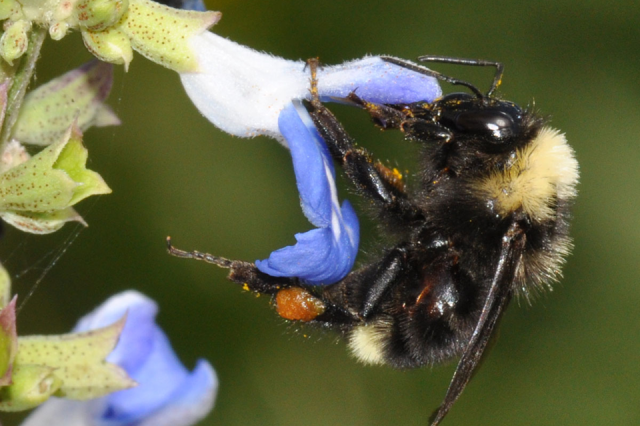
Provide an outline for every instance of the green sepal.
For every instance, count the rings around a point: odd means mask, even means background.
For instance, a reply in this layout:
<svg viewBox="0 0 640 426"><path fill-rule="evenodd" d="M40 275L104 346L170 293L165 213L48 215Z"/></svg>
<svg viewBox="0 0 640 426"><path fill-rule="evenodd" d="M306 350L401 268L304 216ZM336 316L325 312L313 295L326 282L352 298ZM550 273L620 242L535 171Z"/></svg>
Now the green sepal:
<svg viewBox="0 0 640 426"><path fill-rule="evenodd" d="M212 11L202 12L175 9L149 0L130 0L129 7L119 22L116 27L128 37L134 50L156 63L178 72L196 72L199 68L196 56L189 43L192 36L202 33L217 22L221 18L221 13Z"/></svg>
<svg viewBox="0 0 640 426"><path fill-rule="evenodd" d="M41 235L52 233L63 227L66 222L78 222L85 226L89 226L74 208L69 207L65 209L49 213L19 212L4 212L0 213L0 217L7 223L24 232Z"/></svg>
<svg viewBox="0 0 640 426"><path fill-rule="evenodd" d="M24 163L10 169L0 175L0 212L17 212L50 213L64 209L91 195L111 193L111 191L100 175L86 168L87 151L82 144L81 132L73 125L61 139L43 150Z"/></svg>
<svg viewBox="0 0 640 426"><path fill-rule="evenodd" d="M92 195L112 193L110 189L99 174L86 168L86 163L88 156L88 151L84 146L82 142L82 133L74 125L70 130L70 138L60 153L53 165L53 169L65 171L72 180L78 184L74 190L69 205L69 207Z"/></svg>
<svg viewBox="0 0 640 426"><path fill-rule="evenodd" d="M12 137L23 143L39 145L48 145L60 139L75 120L78 127L83 131L94 125L112 125L119 124L119 120L104 102L110 91L113 79L113 66L109 64L94 60L51 81L41 86L27 94L22 105L18 119L14 127Z"/></svg>
<svg viewBox="0 0 640 426"><path fill-rule="evenodd" d="M30 365L40 365L54 369L53 374L62 383L54 395L71 399L83 400L95 398L117 391L133 387L137 384L127 376L126 372L115 364L108 363L105 359L115 346L126 321L126 316L112 325L103 328L86 332L55 336L40 336L18 337L18 352L15 359L15 366Z"/></svg>
<svg viewBox="0 0 640 426"><path fill-rule="evenodd" d="M82 31L82 36L85 46L94 56L103 61L118 64L124 64L126 70L133 57L133 52L129 38L123 31L115 27L111 27L99 32Z"/></svg>
<svg viewBox="0 0 640 426"><path fill-rule="evenodd" d="M58 41L62 39L67 34L70 27L68 23L64 22L59 22L52 24L49 28L49 35L53 40Z"/></svg>
<svg viewBox="0 0 640 426"><path fill-rule="evenodd" d="M30 156L26 151L26 150L17 140L11 140L7 145L4 151L0 156L0 175L1 175L8 170L21 164L29 160Z"/></svg>
<svg viewBox="0 0 640 426"><path fill-rule="evenodd" d="M0 387L11 385L12 377L12 370L18 346L16 327L16 321L15 308L17 299L15 298L0 311Z"/></svg>
<svg viewBox="0 0 640 426"><path fill-rule="evenodd" d="M55 368L42 365L35 365L23 364L14 366L11 386L0 387L0 411L21 411L33 408L43 403L59 389L63 382L54 374Z"/></svg>

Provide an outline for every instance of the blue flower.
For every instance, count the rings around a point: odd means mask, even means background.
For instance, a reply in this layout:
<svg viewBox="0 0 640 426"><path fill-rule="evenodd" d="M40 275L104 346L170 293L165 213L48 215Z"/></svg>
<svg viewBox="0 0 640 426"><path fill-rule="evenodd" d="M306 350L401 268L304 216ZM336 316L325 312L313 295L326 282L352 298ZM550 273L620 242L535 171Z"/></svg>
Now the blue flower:
<svg viewBox="0 0 640 426"><path fill-rule="evenodd" d="M200 73L181 73L181 78L188 95L203 115L221 129L233 135L244 137L266 135L274 138L290 149L303 212L316 229L296 235L297 244L272 252L268 259L256 261L256 266L263 272L273 276L297 277L310 284L329 284L339 281L352 269L358 249L359 229L357 217L350 204L346 201L340 206L335 185L335 173L332 160L307 111L300 105L300 100L309 98L310 74L304 62L287 60L253 50L211 33L207 32L193 37L192 43L200 66ZM339 65L324 67L318 71L318 91L322 101L343 101L352 91L365 101L381 104L396 104L423 101L430 102L441 96L441 89L434 78L407 69L384 61L379 57L373 56Z"/></svg>
<svg viewBox="0 0 640 426"><path fill-rule="evenodd" d="M152 300L135 291L128 291L112 297L91 313L80 320L74 331L84 331L102 327L110 324L127 314L126 324L116 347L107 360L120 366L139 384L136 388L122 391L91 401L74 401L52 398L33 412L21 426L186 426L194 424L205 416L212 408L217 390L217 380L214 370L207 361L200 360L193 371L189 372L180 362L173 351L166 336L154 321L158 306Z"/></svg>

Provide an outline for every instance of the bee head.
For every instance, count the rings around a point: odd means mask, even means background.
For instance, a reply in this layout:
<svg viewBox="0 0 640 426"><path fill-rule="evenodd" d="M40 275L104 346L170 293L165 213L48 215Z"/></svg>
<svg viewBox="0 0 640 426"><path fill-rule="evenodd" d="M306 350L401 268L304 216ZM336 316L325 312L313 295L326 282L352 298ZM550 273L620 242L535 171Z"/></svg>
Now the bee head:
<svg viewBox="0 0 640 426"><path fill-rule="evenodd" d="M467 145L471 148L486 153L503 153L518 148L522 140L524 112L519 106L511 102L488 97L480 97L465 93L453 93L443 97L432 106L432 110L436 112L438 123L449 131L452 135L452 141Z"/></svg>

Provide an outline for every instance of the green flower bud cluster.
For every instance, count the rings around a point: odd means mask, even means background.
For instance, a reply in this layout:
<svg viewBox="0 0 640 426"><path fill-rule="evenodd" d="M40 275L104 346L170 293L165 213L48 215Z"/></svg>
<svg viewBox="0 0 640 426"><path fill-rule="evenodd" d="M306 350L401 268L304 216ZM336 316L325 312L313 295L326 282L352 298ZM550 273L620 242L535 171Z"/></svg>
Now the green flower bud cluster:
<svg viewBox="0 0 640 426"><path fill-rule="evenodd" d="M80 30L85 45L90 52L103 61L118 64L124 64L126 69L133 58L133 49L152 61L179 72L197 71L198 65L193 51L189 43L191 37L204 31L218 21L221 15L219 12L203 12L179 10L148 0L33 0L0 0L0 20L5 20L4 32L0 38L0 55L10 65L24 54L28 47L28 34L34 24L47 28L52 39L59 40L65 36L70 29Z"/></svg>

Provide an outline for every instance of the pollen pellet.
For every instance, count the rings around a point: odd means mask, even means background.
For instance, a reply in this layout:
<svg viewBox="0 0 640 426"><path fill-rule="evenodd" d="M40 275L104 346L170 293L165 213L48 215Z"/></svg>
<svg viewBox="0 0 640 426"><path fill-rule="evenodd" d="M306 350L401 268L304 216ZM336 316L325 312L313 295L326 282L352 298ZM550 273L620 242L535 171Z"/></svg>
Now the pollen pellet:
<svg viewBox="0 0 640 426"><path fill-rule="evenodd" d="M325 311L325 306L323 302L304 289L297 287L281 289L276 296L277 311L280 316L289 320L310 321L314 319Z"/></svg>

